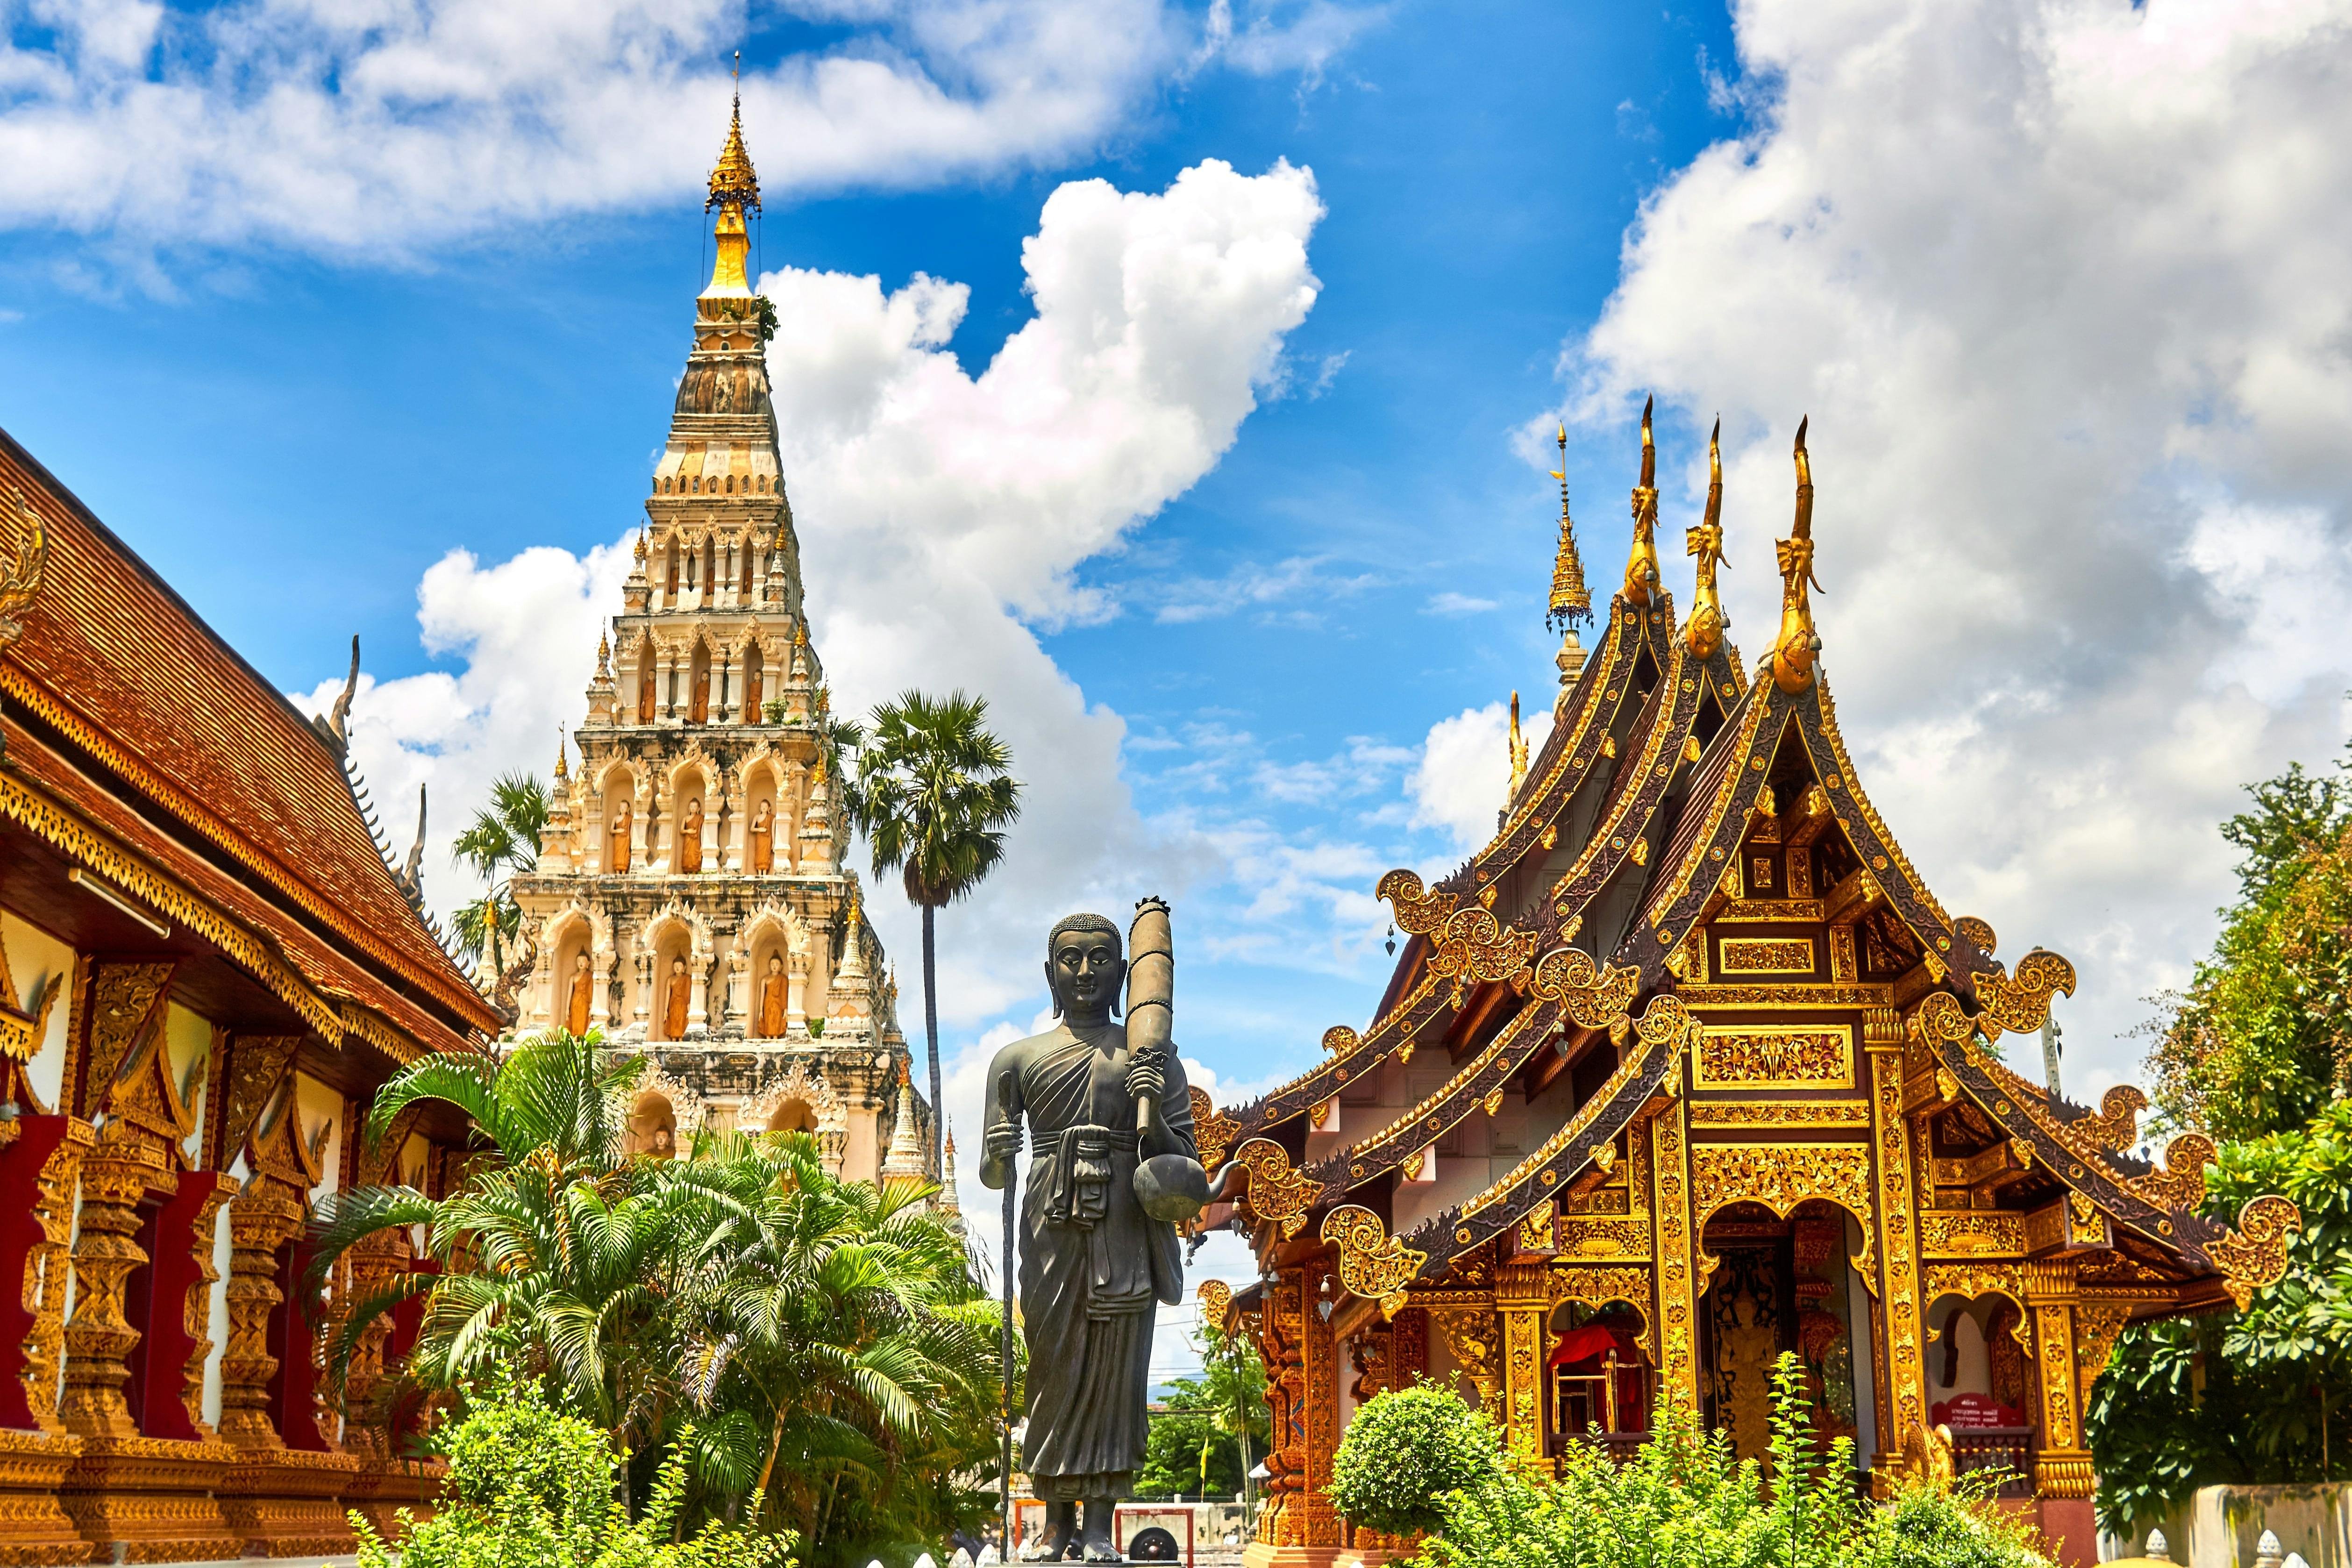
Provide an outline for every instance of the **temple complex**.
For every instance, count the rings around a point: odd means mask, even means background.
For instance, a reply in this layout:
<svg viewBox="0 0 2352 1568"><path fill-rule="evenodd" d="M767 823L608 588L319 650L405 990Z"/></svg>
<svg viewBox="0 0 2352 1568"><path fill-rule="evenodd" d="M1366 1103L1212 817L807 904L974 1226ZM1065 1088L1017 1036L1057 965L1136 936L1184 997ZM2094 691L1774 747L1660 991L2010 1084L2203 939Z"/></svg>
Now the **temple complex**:
<svg viewBox="0 0 2352 1568"><path fill-rule="evenodd" d="M647 1058L633 1129L640 1150L667 1153L701 1127L814 1131L834 1170L869 1180L880 1174L904 1087L907 1049L896 1018L896 990L845 858L849 826L838 800L824 670L808 634L798 548L781 466L764 354L775 317L747 275L747 216L760 210L757 177L742 140L739 108L709 183L707 210L716 209L716 266L696 304L693 338L619 611L595 651L576 773L558 755L551 821L535 872L511 883L538 959L521 999L520 1030L597 1030L618 1050ZM908 1125L929 1129L930 1110L915 1098Z"/></svg>
<svg viewBox="0 0 2352 1568"><path fill-rule="evenodd" d="M405 1062L485 1041L499 1018L439 942L373 825L344 742L350 689L331 718L305 719L25 450L0 434L0 1563L165 1562L349 1552L354 1508L388 1525L394 1508L435 1498L440 1468L403 1457L418 1413L397 1401L386 1374L416 1335L420 1301L364 1334L342 1390L331 1391L320 1344L346 1301L377 1293L412 1262L406 1231L374 1237L339 1262L323 1294L304 1285L306 1220L327 1194L390 1179L446 1193L468 1132L460 1116L418 1110L371 1152L356 1133L378 1088Z"/></svg>
<svg viewBox="0 0 2352 1568"><path fill-rule="evenodd" d="M1725 548L1719 467L1686 548L1697 565L1692 613L1680 616L1662 581L1653 440L1646 409L1629 563L1590 651L1576 633L1591 610L1564 492L1551 608L1565 626L1556 721L1538 756L1518 753L1498 831L1466 864L1432 886L1400 869L1379 884L1408 941L1368 1026L1330 1028L1315 1068L1257 1101L1220 1111L1193 1091L1203 1160L1234 1159L1250 1173L1243 1199L1202 1216L1248 1237L1264 1278L1243 1291L1203 1285L1204 1310L1254 1336L1267 1363L1276 1447L1250 1564L1315 1568L1399 1546L1338 1516L1324 1489L1350 1415L1374 1394L1423 1376L1459 1389L1538 1464L1580 1442L1630 1452L1668 1405L1724 1431L1742 1457L1764 1456L1771 1367L1783 1352L1801 1356L1819 1433L1853 1438L1858 1486L1998 1466L2010 1506L2031 1512L2066 1564L2097 1561L2083 1409L2117 1334L2130 1321L2219 1310L2280 1277L2297 1212L2284 1197L2258 1197L2227 1227L2200 1215L2212 1143L2184 1133L2153 1163L2136 1154L2140 1092L2114 1088L2096 1111L2058 1098L2003 1065L2001 1040L2035 1032L2076 975L2067 959L2038 949L2005 963L1984 921L1947 914L1871 804L1842 735L1818 654L1810 462L1798 427L1793 528L1776 546L1783 609L1769 651L1750 668L1729 642L1714 578Z"/></svg>

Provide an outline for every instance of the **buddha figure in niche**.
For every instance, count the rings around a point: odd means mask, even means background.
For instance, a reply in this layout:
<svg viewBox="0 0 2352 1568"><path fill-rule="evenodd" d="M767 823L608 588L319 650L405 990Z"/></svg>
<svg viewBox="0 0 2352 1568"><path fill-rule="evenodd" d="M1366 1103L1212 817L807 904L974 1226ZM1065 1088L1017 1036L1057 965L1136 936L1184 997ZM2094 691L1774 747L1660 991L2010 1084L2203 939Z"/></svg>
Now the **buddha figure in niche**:
<svg viewBox="0 0 2352 1568"><path fill-rule="evenodd" d="M781 955L771 954L767 962L767 973L761 983L760 1036L771 1038L782 1037L787 1033L788 1022L789 982Z"/></svg>
<svg viewBox="0 0 2352 1568"><path fill-rule="evenodd" d="M664 1037L672 1040L683 1039L686 1031L691 987L686 959L682 955L673 958L665 997Z"/></svg>
<svg viewBox="0 0 2352 1568"><path fill-rule="evenodd" d="M763 799L758 804L748 834L748 869L754 874L770 874L773 868L773 814L771 803Z"/></svg>
<svg viewBox="0 0 2352 1568"><path fill-rule="evenodd" d="M655 714L656 677L649 648L645 667L640 673L637 710L637 721L641 725L654 722Z"/></svg>
<svg viewBox="0 0 2352 1568"><path fill-rule="evenodd" d="M696 670L694 680L690 716L692 721L698 724L707 723L709 720L711 683L710 672L707 662Z"/></svg>
<svg viewBox="0 0 2352 1568"><path fill-rule="evenodd" d="M567 1031L575 1036L585 1035L589 1026L593 984L590 955L584 951L575 955L574 971L570 981L565 1022Z"/></svg>
<svg viewBox="0 0 2352 1568"><path fill-rule="evenodd" d="M677 848L677 871L688 873L698 873L702 868L702 849L701 839L704 818L702 805L698 797L691 797L680 819Z"/></svg>
<svg viewBox="0 0 2352 1568"><path fill-rule="evenodd" d="M606 858L607 869L614 872L627 872L630 867L633 803L625 795L613 817L609 832L610 851Z"/></svg>

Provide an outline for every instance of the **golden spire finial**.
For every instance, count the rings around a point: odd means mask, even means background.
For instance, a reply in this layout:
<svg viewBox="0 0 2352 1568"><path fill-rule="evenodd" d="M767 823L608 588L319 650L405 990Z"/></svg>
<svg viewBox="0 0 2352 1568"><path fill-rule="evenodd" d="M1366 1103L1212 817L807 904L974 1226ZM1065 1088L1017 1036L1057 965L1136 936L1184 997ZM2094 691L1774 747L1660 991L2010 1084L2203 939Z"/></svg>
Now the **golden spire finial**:
<svg viewBox="0 0 2352 1568"><path fill-rule="evenodd" d="M1701 660L1711 658L1720 646L1728 623L1717 595L1717 572L1723 560L1721 518L1722 477L1719 448L1720 417L1709 436L1710 484L1702 522L1686 531L1686 552L1696 558L1696 583L1692 613L1685 628L1685 644L1693 656Z"/></svg>
<svg viewBox="0 0 2352 1568"><path fill-rule="evenodd" d="M1518 691L1513 690L1510 697L1509 710L1508 747L1510 768L1510 784L1506 805L1515 801L1522 787L1528 772L1528 748L1521 730Z"/></svg>
<svg viewBox="0 0 2352 1568"><path fill-rule="evenodd" d="M609 679L610 645L608 633L600 630L600 637L597 653L596 679Z"/></svg>
<svg viewBox="0 0 2352 1568"><path fill-rule="evenodd" d="M554 772L555 778L560 781L568 779L568 746L566 733L563 727L559 725L559 752Z"/></svg>
<svg viewBox="0 0 2352 1568"><path fill-rule="evenodd" d="M1659 566L1654 540L1657 502L1654 477L1655 457L1652 428L1653 399L1646 398L1642 417L1642 463L1640 482L1632 492L1633 539L1622 595L1629 604L1638 606L1649 605L1659 581Z"/></svg>
<svg viewBox="0 0 2352 1568"><path fill-rule="evenodd" d="M751 291L745 266L749 247L744 214L761 210L758 182L741 135L740 91L740 50L736 57L737 85L729 134L709 179L706 212L716 206L720 212L714 228L716 249L713 272L705 294L748 295Z"/></svg>
<svg viewBox="0 0 2352 1568"><path fill-rule="evenodd" d="M1813 492L1805 438L1809 419L1801 420L1792 449L1798 483L1791 538L1777 542L1777 563L1784 584L1782 618L1770 661L1775 682L1786 693L1802 692L1813 680L1813 667L1822 644L1811 619L1809 590L1821 587L1812 571L1813 543L1811 532Z"/></svg>
<svg viewBox="0 0 2352 1568"><path fill-rule="evenodd" d="M1561 630L1591 621L1591 596L1584 580L1580 556L1574 534L1565 468L1565 429L1562 422L1556 436L1562 468L1551 473L1560 483L1561 508L1555 564L1546 624L1551 629Z"/></svg>

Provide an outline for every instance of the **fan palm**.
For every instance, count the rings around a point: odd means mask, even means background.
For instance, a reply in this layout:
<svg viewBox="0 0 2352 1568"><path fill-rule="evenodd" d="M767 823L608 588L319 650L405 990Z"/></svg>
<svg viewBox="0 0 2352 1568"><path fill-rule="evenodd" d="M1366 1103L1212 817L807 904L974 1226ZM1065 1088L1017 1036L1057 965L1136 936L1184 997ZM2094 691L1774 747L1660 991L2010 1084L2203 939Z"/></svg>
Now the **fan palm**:
<svg viewBox="0 0 2352 1568"><path fill-rule="evenodd" d="M511 876L533 871L551 811L547 789L533 774L509 773L493 782L490 805L478 811L471 824L453 844L453 859L473 869L487 884L482 896L460 908L454 920L461 949L478 962L487 951L493 973L504 972L504 946L520 930L520 910L509 888Z"/></svg>
<svg viewBox="0 0 2352 1568"><path fill-rule="evenodd" d="M868 837L875 877L898 872L908 898L920 911L925 1022L931 1107L930 1170L940 1171L941 1072L937 1018L935 919L938 910L973 892L1002 859L1005 830L1018 816L1021 784L1011 776L1011 756L1003 742L986 729L986 700L956 690L942 700L912 689L877 708L845 797L853 823Z"/></svg>

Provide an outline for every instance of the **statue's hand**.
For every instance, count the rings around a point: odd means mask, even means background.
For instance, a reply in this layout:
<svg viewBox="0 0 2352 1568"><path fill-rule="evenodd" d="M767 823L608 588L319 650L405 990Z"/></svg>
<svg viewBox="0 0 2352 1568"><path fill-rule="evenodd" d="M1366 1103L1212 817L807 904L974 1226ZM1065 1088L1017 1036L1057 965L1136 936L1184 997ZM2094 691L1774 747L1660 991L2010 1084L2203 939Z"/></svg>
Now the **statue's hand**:
<svg viewBox="0 0 2352 1568"><path fill-rule="evenodd" d="M1157 1102L1165 1089L1165 1077L1156 1058L1148 1056L1135 1058L1129 1065L1125 1080L1126 1092L1129 1098L1149 1097Z"/></svg>
<svg viewBox="0 0 2352 1568"><path fill-rule="evenodd" d="M1002 1163L1009 1160L1018 1153L1021 1142L1021 1131L1016 1121L1005 1121L992 1126L985 1134L984 1155L990 1162Z"/></svg>

